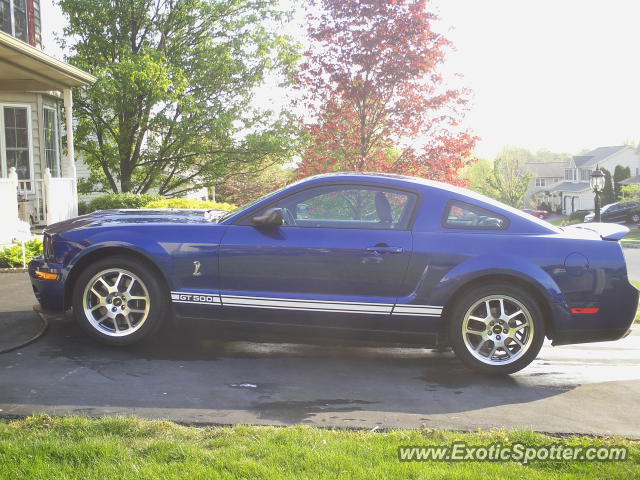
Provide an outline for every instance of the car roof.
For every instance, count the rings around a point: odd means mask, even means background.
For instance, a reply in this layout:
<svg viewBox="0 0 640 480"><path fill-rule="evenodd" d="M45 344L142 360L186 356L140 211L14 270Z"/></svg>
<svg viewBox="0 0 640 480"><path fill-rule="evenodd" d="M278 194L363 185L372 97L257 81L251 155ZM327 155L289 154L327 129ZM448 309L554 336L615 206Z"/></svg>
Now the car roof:
<svg viewBox="0 0 640 480"><path fill-rule="evenodd" d="M488 201L495 202L495 200L473 191L446 183L419 177L373 172L338 172L336 173L327 173L305 178L296 183L349 182L365 182L369 180L376 181L390 185L400 186L403 184L408 187L413 186L414 189L417 186L429 187L444 190L464 196L475 198L481 201Z"/></svg>

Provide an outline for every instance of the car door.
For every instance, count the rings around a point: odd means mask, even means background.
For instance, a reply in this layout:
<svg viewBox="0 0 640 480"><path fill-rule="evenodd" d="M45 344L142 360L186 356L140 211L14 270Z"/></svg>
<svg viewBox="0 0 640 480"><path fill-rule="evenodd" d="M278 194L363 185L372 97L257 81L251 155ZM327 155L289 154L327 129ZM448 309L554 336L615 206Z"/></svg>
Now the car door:
<svg viewBox="0 0 640 480"><path fill-rule="evenodd" d="M259 322L308 323L347 328L382 329L389 327L388 320L397 297L405 294L402 286L412 252L411 223L419 196L414 192L373 185L332 185L307 188L277 200L230 225L223 238L219 258L221 297L225 314L244 316ZM281 208L287 223L279 227L266 228L254 226L250 219L271 208Z"/></svg>
<svg viewBox="0 0 640 480"><path fill-rule="evenodd" d="M617 204L611 206L607 212L607 217L606 221L613 223L620 223L625 221L627 213L626 209L624 204Z"/></svg>

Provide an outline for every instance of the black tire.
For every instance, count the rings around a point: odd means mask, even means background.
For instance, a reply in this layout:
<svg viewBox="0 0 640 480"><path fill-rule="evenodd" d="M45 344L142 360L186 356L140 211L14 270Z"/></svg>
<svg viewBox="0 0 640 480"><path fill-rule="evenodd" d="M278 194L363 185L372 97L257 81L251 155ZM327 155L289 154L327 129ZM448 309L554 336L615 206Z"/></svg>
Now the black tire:
<svg viewBox="0 0 640 480"><path fill-rule="evenodd" d="M117 346L129 345L141 341L150 337L163 325L170 310L168 294L157 273L144 262L134 257L123 255L115 255L90 263L79 275L75 283L72 295L72 302L75 319L84 331L101 342L108 345ZM85 292L88 288L88 284L95 282L94 278L103 271L125 271L133 274L141 285L134 285L133 295L139 292L147 293L148 307L146 301L140 300L114 299L111 305L115 305L116 300L120 301L120 308L138 307L146 310L146 314L131 313L126 316L121 315L115 326L112 319L108 319L100 326L94 326L96 322L92 322L85 311ZM107 309L101 310L97 303L98 295L93 295L89 301L96 302L97 313L93 316L102 316L108 313ZM115 334L119 324L126 329L125 321L131 326L131 333ZM126 285L126 276L121 285Z"/></svg>
<svg viewBox="0 0 640 480"><path fill-rule="evenodd" d="M448 314L449 324L449 339L452 347L458 358L468 367L486 374L507 375L520 370L530 364L537 356L543 344L545 336L544 321L542 311L536 300L523 289L516 286L504 283L491 283L473 287L455 300L455 303ZM481 343L480 336L473 335L467 335L467 342L462 332L465 317L472 307L482 300L492 296L503 296L517 301L525 308L529 315L533 328L533 334L528 337L528 341L523 343L528 347L521 353L512 354L517 359L513 360L504 359L503 363L497 360L488 363L477 358L471 351L474 345L468 346L472 339L477 338L477 344ZM498 325L490 329L487 325L486 332L498 338L492 330ZM510 339L509 344L513 349L517 348ZM495 343L487 343L489 350ZM503 347L502 352L506 358L507 353ZM522 315L514 318L526 318ZM483 308L480 303L477 308ZM508 339L508 334L502 336ZM516 324L522 320L515 320ZM481 322L474 325L482 325ZM506 325L502 328L510 328Z"/></svg>
<svg viewBox="0 0 640 480"><path fill-rule="evenodd" d="M633 223L636 224L640 223L640 214L636 213L630 217L631 222L629 223Z"/></svg>

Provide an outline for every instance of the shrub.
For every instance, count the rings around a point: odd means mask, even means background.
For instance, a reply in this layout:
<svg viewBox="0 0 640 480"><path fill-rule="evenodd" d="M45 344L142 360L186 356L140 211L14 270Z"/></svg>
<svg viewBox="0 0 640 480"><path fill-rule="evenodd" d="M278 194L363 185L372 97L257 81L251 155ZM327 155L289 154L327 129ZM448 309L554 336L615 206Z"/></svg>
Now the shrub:
<svg viewBox="0 0 640 480"><path fill-rule="evenodd" d="M22 243L16 243L11 246L0 249L0 268L14 268L23 266L22 247ZM39 239L36 238L30 241L25 242L26 258L27 263L34 257L42 254L43 248L43 242Z"/></svg>
<svg viewBox="0 0 640 480"><path fill-rule="evenodd" d="M182 198L165 198L158 200L154 200L144 205L144 208L164 208L187 209L216 209L229 211L235 209L235 205L228 203L223 203Z"/></svg>
<svg viewBox="0 0 640 480"><path fill-rule="evenodd" d="M576 220L583 221L585 216L591 211L588 210L577 210L570 214L569 219L570 221Z"/></svg>
<svg viewBox="0 0 640 480"><path fill-rule="evenodd" d="M116 209L134 209L141 208L148 203L155 200L161 199L162 197L158 195L139 194L127 193L109 193L96 198L90 201L86 213L89 213L97 210Z"/></svg>
<svg viewBox="0 0 640 480"><path fill-rule="evenodd" d="M538 206L539 211L540 210L544 210L550 212L552 212L552 209L549 203L545 202L541 202Z"/></svg>
<svg viewBox="0 0 640 480"><path fill-rule="evenodd" d="M89 207L88 203L83 201L79 201L78 204L78 215L84 215L88 213L89 213Z"/></svg>

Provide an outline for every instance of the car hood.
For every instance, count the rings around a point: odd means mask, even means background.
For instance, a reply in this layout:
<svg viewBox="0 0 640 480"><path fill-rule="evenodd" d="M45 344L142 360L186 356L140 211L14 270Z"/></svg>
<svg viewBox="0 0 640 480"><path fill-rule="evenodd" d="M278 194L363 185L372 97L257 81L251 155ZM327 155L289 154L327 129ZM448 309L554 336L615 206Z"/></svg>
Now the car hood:
<svg viewBox="0 0 640 480"><path fill-rule="evenodd" d="M217 219L227 212L223 210L190 210L168 209L121 209L119 210L101 210L50 225L46 228L45 233L53 234L85 228L93 228L101 226L110 226L132 224L182 224L215 223Z"/></svg>

